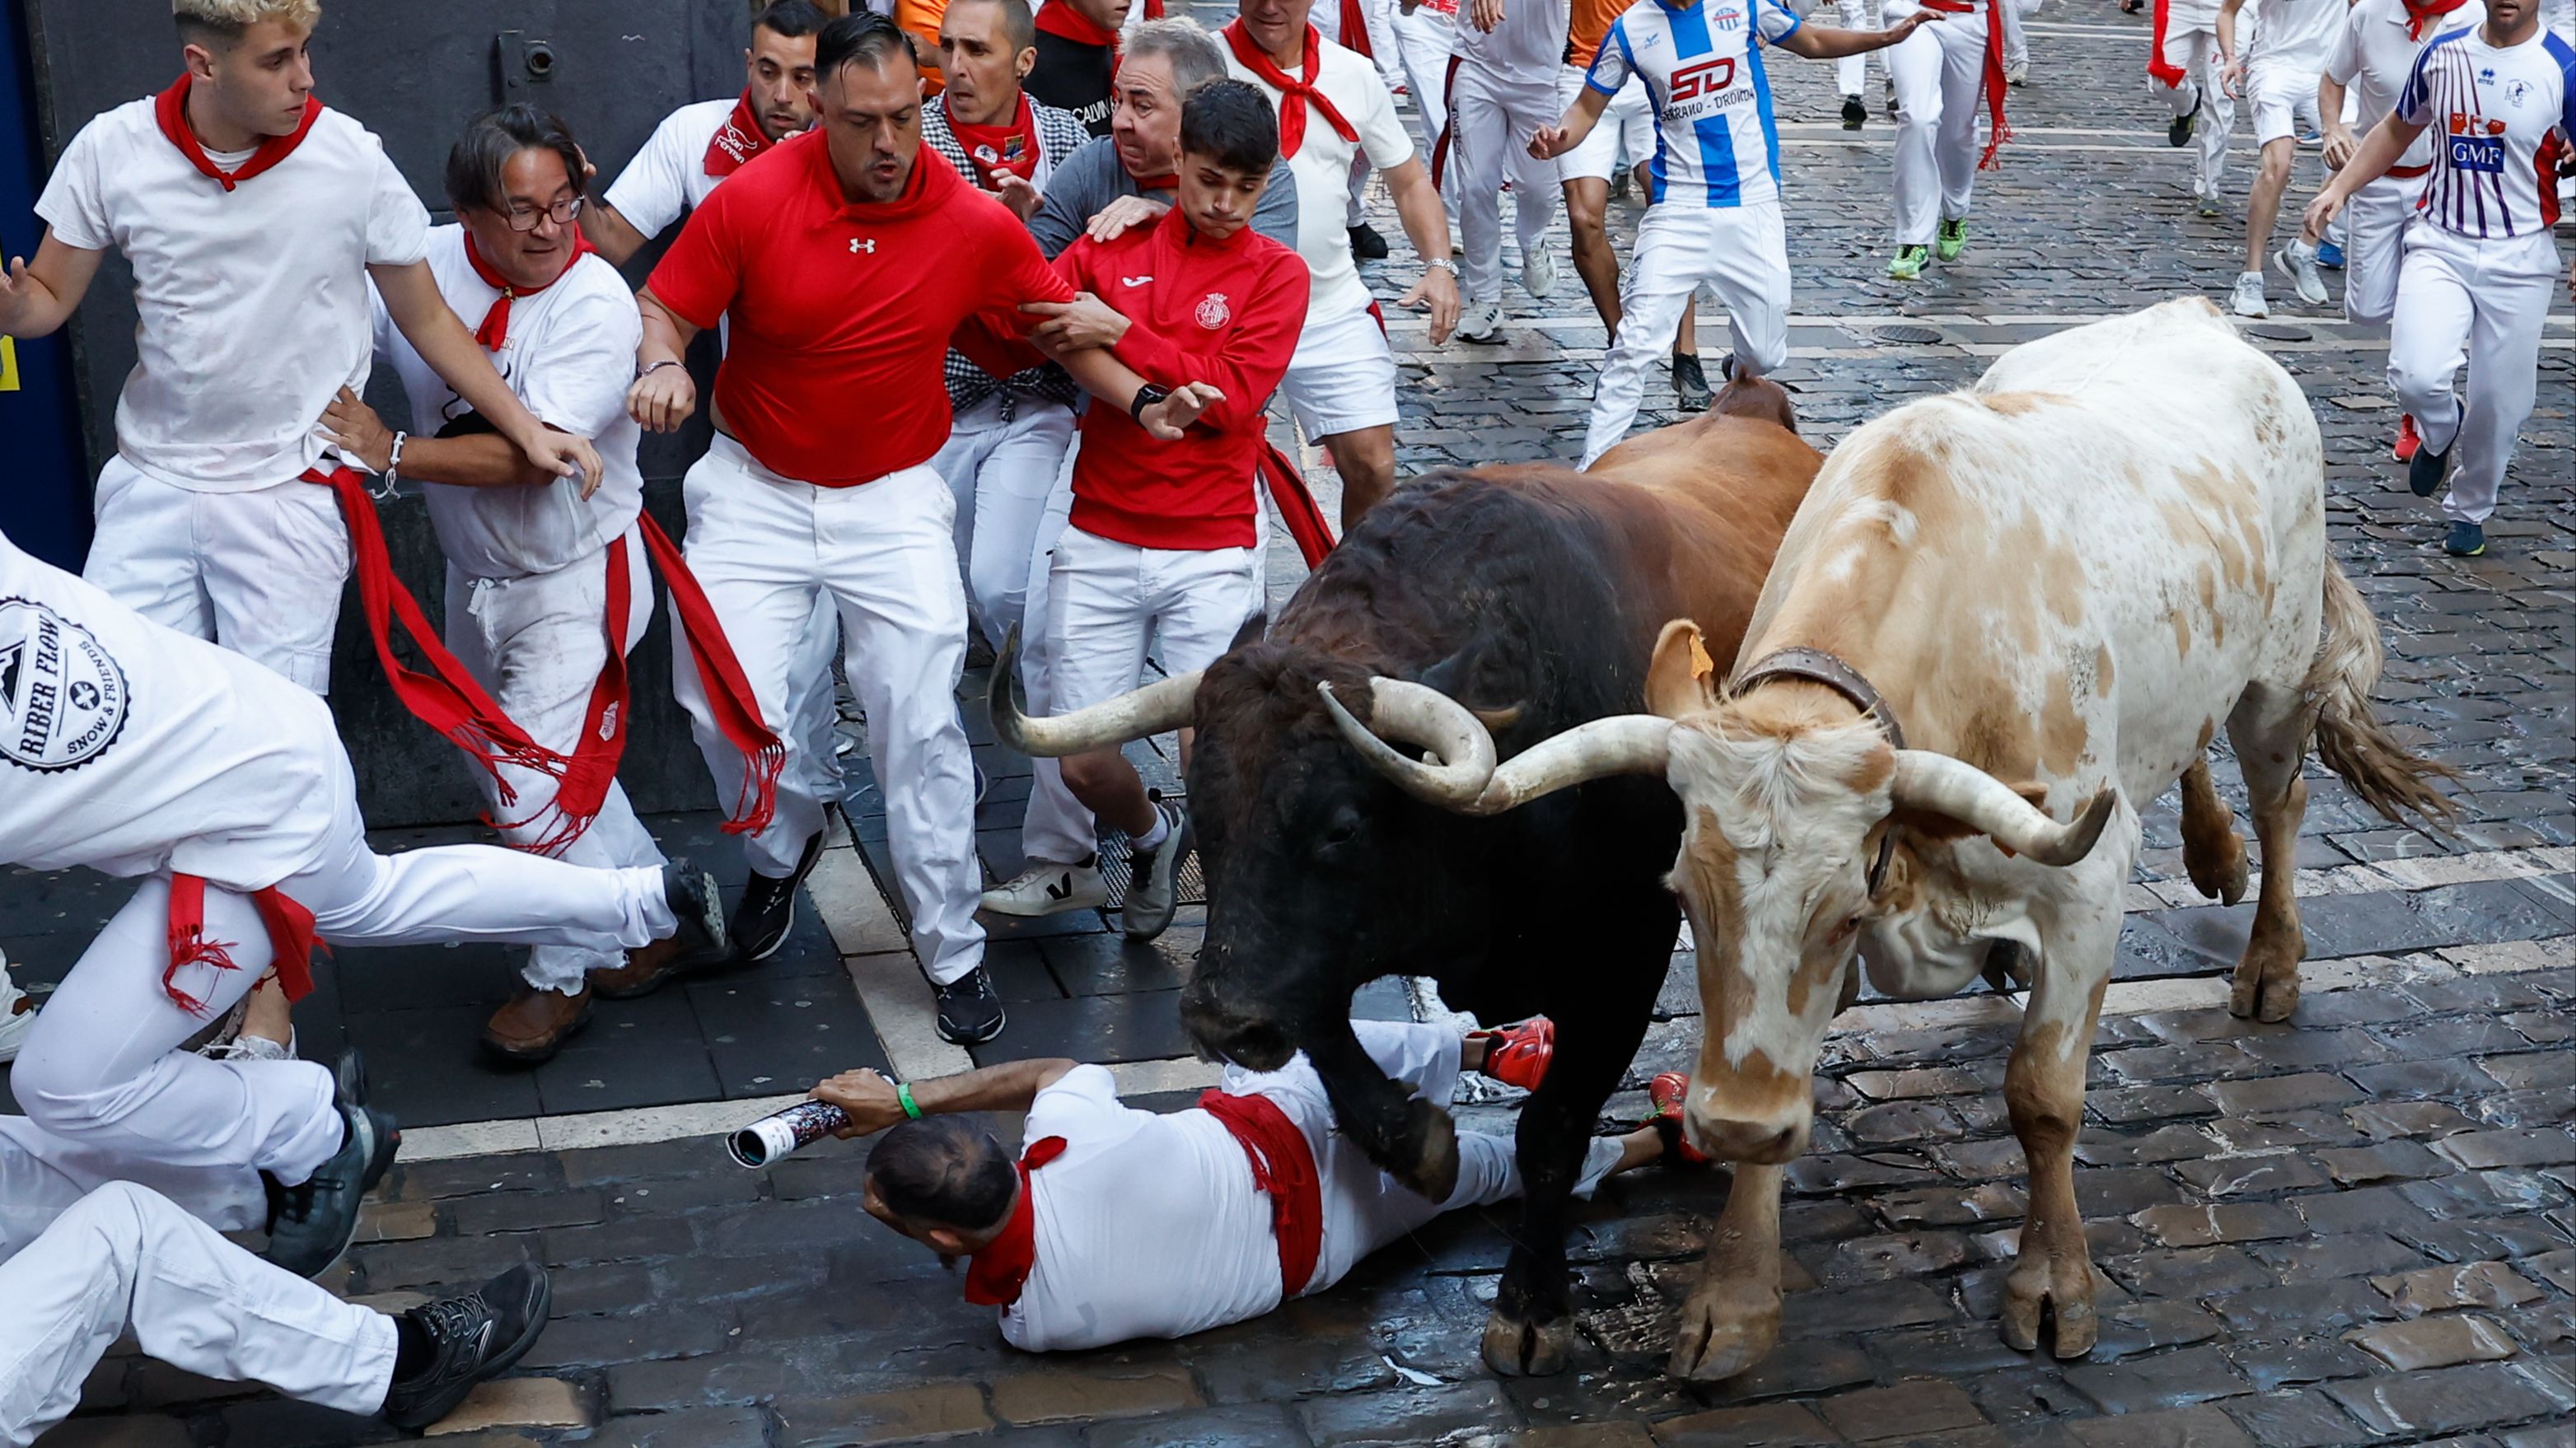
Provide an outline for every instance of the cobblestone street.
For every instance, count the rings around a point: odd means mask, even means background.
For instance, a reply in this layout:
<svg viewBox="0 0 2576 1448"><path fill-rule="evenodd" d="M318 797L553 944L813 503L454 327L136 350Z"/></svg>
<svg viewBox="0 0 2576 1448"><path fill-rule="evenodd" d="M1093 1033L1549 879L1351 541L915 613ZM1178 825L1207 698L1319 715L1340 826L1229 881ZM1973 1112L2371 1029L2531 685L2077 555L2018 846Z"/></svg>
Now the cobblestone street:
<svg viewBox="0 0 2576 1448"><path fill-rule="evenodd" d="M2006 1348L1994 1324L2025 1195L2000 1088L2020 1008L2009 994L1854 1006L1827 1041L1813 1145L1787 1172L1784 1338L1763 1365L1716 1388L1671 1381L1660 1370L1726 1177L1653 1168L1612 1181L1576 1218L1580 1342L1565 1375L1498 1378L1477 1353L1514 1215L1459 1213L1269 1318L1184 1340L1041 1358L1011 1350L938 1261L870 1220L857 1204L864 1146L827 1142L763 1173L733 1166L714 1135L835 1069L876 1064L913 1076L970 1064L930 1033L929 999L887 899L883 811L862 788L784 964L691 983L703 1084L569 1106L643 1042L596 1025L557 1077L513 1077L409 1136L332 1289L393 1309L533 1259L553 1271L555 1318L522 1365L437 1429L452 1445L595 1444L611 1448L822 1448L931 1442L1038 1448L1347 1448L1357 1444L1636 1448L1907 1444L1948 1448L2318 1448L2386 1444L2569 1448L2576 1386L2576 410L2576 323L2559 288L2543 345L2539 398L2481 559L2446 558L2435 505L2411 497L2390 461L2386 343L2274 283L2273 319L2248 329L2306 388L2326 436L2331 546L2377 614L2389 655L2380 708L2402 738L2464 772L2464 833L2451 841L2387 824L2314 765L2299 863L2309 954L2296 1018L2268 1027L2229 1016L2226 985L2256 908L2206 902L2184 877L2174 796L2144 807L2147 843L2094 1053L2075 1182L2100 1280L2101 1344L2071 1363ZM2201 218L2142 71L2150 23L2101 0L2053 0L2032 25L2032 81L2009 98L2017 139L1979 181L1968 253L1908 284L1885 279L1891 129L1872 68L1868 129L1842 131L1829 66L1774 57L1795 301L1787 382L1817 447L1906 399L1966 384L2013 343L2184 293L2220 299L2237 272L2252 142L2240 126L2222 218ZM1564 280L1543 303L1509 286L1502 343L1429 349L1422 323L1397 313L1401 471L1577 455L1604 339L1569 262L1561 216L1549 235ZM1098 912L998 929L992 961L1013 1025L977 1062L1066 1054L1114 1063L1130 1102L1178 1107L1214 1076L1188 1054L1173 1007L1202 918L1189 906L1153 948L1127 947ZM382 1424L179 1373L121 1350L42 1448L326 1448L395 1438ZM1650 1075L1688 1067L1699 1043L1697 984L1685 949L1603 1130L1643 1119ZM990 745L973 681L965 708L994 787L980 826L987 873L1012 874L1028 763ZM1376 199L1396 259L1366 269L1389 306L1417 272L1382 196ZM446 1046L468 1041L488 1004L439 999ZM355 952L333 965L333 1013L377 960ZM347 1032L398 1077L411 1058L352 1019ZM1471 1101L1460 1124L1509 1131L1510 1104ZM1715 376L1726 324L1703 303L1699 344ZM1275 597L1300 576L1284 534L1269 553ZM2244 793L2222 743L2214 776L2243 824ZM1403 1015L1398 984L1363 992L1363 1014ZM2302 150L2287 205L2303 204L2323 170ZM306 1029L306 1055L337 1046L338 1015ZM1677 420L1658 384L1640 426ZM710 848L719 878L741 879L730 844ZM1623 258L1638 211L1612 207Z"/></svg>

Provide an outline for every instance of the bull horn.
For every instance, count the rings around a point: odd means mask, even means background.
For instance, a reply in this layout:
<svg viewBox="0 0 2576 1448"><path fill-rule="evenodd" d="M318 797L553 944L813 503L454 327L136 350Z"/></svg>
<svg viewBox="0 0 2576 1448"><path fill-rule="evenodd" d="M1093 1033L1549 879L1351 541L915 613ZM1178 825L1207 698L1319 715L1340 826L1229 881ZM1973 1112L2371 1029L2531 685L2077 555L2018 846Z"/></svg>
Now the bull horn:
<svg viewBox="0 0 2576 1448"><path fill-rule="evenodd" d="M1985 771L1952 757L1928 750L1897 750L1890 797L1898 805L1947 816L1985 834L2010 852L2050 866L2070 866L2088 856L2115 811L2116 795L2107 787L2097 793L2076 821L2062 825Z"/></svg>
<svg viewBox="0 0 2576 1448"><path fill-rule="evenodd" d="M1115 747L1191 723L1194 701L1203 670L1175 675L1094 706L1060 716L1030 717L1022 712L1017 676L1020 631L1014 627L1007 635L993 667L988 709L994 734L1001 743L1030 757L1057 758Z"/></svg>
<svg viewBox="0 0 2576 1448"><path fill-rule="evenodd" d="M1466 809L1496 772L1496 749L1489 731L1473 712L1434 688L1406 680L1373 675L1370 681L1373 726L1361 724L1338 699L1329 683L1318 686L1327 710L1344 740L1378 771L1416 799L1453 810ZM1389 745L1389 740L1423 748L1434 757L1430 760L1413 760Z"/></svg>
<svg viewBox="0 0 2576 1448"><path fill-rule="evenodd" d="M1668 765L1671 721L1653 714L1611 716L1593 720L1551 737L1503 763L1466 812L1478 815L1499 814L1557 791L1594 780L1625 774L1665 775Z"/></svg>

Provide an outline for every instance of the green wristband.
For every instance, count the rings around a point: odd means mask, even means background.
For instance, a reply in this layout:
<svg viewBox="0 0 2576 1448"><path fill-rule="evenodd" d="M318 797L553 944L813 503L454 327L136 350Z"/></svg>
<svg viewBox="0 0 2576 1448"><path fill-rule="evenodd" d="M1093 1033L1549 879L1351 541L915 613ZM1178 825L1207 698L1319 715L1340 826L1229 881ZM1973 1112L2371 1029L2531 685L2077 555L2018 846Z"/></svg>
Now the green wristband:
<svg viewBox="0 0 2576 1448"><path fill-rule="evenodd" d="M898 1099L908 1118L915 1120L922 1119L923 1113L914 1099L909 1082L898 1084Z"/></svg>

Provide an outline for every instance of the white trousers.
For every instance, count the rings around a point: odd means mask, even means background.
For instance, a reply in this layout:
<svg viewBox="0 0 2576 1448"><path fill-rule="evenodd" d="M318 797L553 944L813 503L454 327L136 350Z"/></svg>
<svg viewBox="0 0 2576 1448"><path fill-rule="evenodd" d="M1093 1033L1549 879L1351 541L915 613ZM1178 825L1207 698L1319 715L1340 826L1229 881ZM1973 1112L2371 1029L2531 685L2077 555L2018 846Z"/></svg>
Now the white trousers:
<svg viewBox="0 0 2576 1448"><path fill-rule="evenodd" d="M610 548L624 555L631 600L620 630L630 652L651 619L652 579L640 533L632 526L609 548L554 572L511 579L476 579L450 565L446 572L446 642L467 670L538 744L569 755L587 728L590 698L606 660L606 578ZM621 786L612 781L597 816L580 836L552 856L567 863L597 868L661 868L667 860L633 810ZM522 847L543 838L560 824L551 807L557 782L546 774L503 765L514 798L504 806L489 772L473 771L506 843ZM584 987L587 970L622 967L624 955L599 943L533 947L521 974L530 987L573 995Z"/></svg>
<svg viewBox="0 0 2576 1448"><path fill-rule="evenodd" d="M1306 1291L1319 1292L1335 1284L1368 1255L1424 1226L1442 1213L1512 1199L1523 1191L1513 1138L1467 1130L1458 1131L1459 1181L1448 1200L1435 1203L1395 1181L1336 1128L1324 1085L1302 1052L1277 1072L1255 1073L1229 1063L1218 1088L1230 1094L1268 1096L1299 1124L1315 1149L1324 1217L1317 1271ZM1445 1106L1450 1102L1460 1069L1460 1038L1450 1027L1403 1022L1356 1021L1352 1024L1363 1049L1390 1079L1409 1086L1421 1098ZM1617 1163L1620 1148L1613 1138L1596 1138L1589 1147L1576 1192L1587 1198Z"/></svg>
<svg viewBox="0 0 2576 1448"><path fill-rule="evenodd" d="M147 1186L111 1181L68 1204L43 1234L0 1266L0 1424L0 1448L24 1448L77 1407L84 1382L109 1346L130 1331L147 1355L183 1370L226 1381L259 1381L295 1398L355 1414L379 1411L391 1382L397 1338L391 1317L350 1303L255 1257Z"/></svg>
<svg viewBox="0 0 2576 1448"><path fill-rule="evenodd" d="M1038 534L1073 436L1075 418L1068 406L1028 397L1016 397L1008 419L998 393L955 415L950 439L930 464L948 483L956 504L955 547L964 563L968 599L989 644L998 649L1011 628L1023 626L1032 571L1039 565Z"/></svg>
<svg viewBox="0 0 2576 1448"><path fill-rule="evenodd" d="M2407 223L2426 182L2423 177L2395 178L2383 176L2354 192L2338 219L2342 223L2345 270L2343 301L2346 319L2359 323L2386 324L2394 317Z"/></svg>
<svg viewBox="0 0 2576 1448"><path fill-rule="evenodd" d="M1988 41L1989 12L1982 8L1970 14L1945 14L1883 53L1896 93L1898 116L1893 165L1894 240L1897 245L1931 245L1939 222L1968 216L1981 145L1977 136ZM1896 23L1920 8L1909 0L1885 0L1888 23Z"/></svg>
<svg viewBox="0 0 2576 1448"><path fill-rule="evenodd" d="M764 723L785 737L789 753L771 826L744 839L749 867L772 878L792 874L805 845L823 828L823 806L797 762L803 742L784 728L794 652L819 596L837 607L849 679L867 718L872 764L887 805L889 840L919 957L938 984L959 979L980 964L985 934L974 918L982 883L974 850L971 755L953 695L962 671L967 612L954 544L954 498L941 476L923 464L852 487L826 488L782 477L759 465L738 442L721 434L686 476L687 556L752 686ZM675 663L675 693L708 760L721 802L731 804L740 780L737 758L716 728L691 661Z"/></svg>
<svg viewBox="0 0 2576 1448"><path fill-rule="evenodd" d="M1151 650L1171 675L1203 668L1221 656L1259 601L1250 547L1186 550L1147 548L1106 538L1070 526L1057 542L1050 577L1048 622L1053 658L1051 691L1059 713L1107 702L1139 686Z"/></svg>
<svg viewBox="0 0 2576 1448"><path fill-rule="evenodd" d="M1621 296L1623 314L1595 391L1581 465L1586 466L1625 437L1640 407L1647 373L1667 356L1697 288L1705 283L1727 309L1736 367L1752 376L1774 372L1788 360L1787 319L1792 293L1781 207L1776 201L1726 208L1667 201L1650 206L1641 220L1633 259Z"/></svg>
<svg viewBox="0 0 2576 1448"><path fill-rule="evenodd" d="M1053 485L1034 540L1034 556L1024 614L1031 624L1024 632L1020 674L1027 710L1036 717L1061 712L1054 700L1051 579L1054 556L1067 532L1072 495L1071 476L1080 444L1078 433ZM1032 785L1022 828L1022 854L1029 863L1077 864L1092 856L1097 848L1095 820L1063 783L1060 762L1049 757L1032 760Z"/></svg>
<svg viewBox="0 0 2576 1448"><path fill-rule="evenodd" d="M1390 3L1396 53L1404 85L1414 100L1421 156L1427 164L1432 149L1449 122L1445 80L1455 43L1455 20L1451 14L1420 5L1409 16Z"/></svg>
<svg viewBox="0 0 2576 1448"><path fill-rule="evenodd" d="M1513 184L1517 243L1525 256L1541 245L1556 208L1558 193L1553 162L1531 158L1527 143L1539 127L1553 125L1561 112L1553 80L1537 85L1502 76L1468 59L1449 73L1450 132L1443 189L1455 197L1464 252L1462 290L1467 302L1499 302L1502 294L1501 187L1508 178Z"/></svg>
<svg viewBox="0 0 2576 1448"><path fill-rule="evenodd" d="M2482 524L2490 517L2519 432L2535 404L2539 342L2552 297L2564 271L2550 233L2478 242L2419 221L2409 225L2391 333L2388 378L2402 408L2414 416L2424 447L2439 451L2458 445L2442 507L2449 519ZM2466 362L2465 407L2454 389L2453 378Z"/></svg>
<svg viewBox="0 0 2576 1448"><path fill-rule="evenodd" d="M2173 118L2190 114L2196 105L2203 108L2193 134L2195 176L2200 188L2214 195L2223 172L2236 104L2221 85L2222 66L2214 28L2189 26L2177 18L2168 24L2163 53L2164 61L2186 73L2181 85L2168 89L2152 78L2148 85L2166 99Z"/></svg>
<svg viewBox="0 0 2576 1448"><path fill-rule="evenodd" d="M304 1180L342 1144L331 1071L317 1062L212 1060L179 1049L181 1043L239 1000L272 964L268 938L250 898L209 884L204 897L204 937L227 944L235 970L200 964L181 969L171 984L205 1005L191 1013L164 989L171 882L166 874L147 877L91 943L40 1014L13 1069L11 1088L30 1121L59 1143L187 1168L257 1168L290 1185ZM675 930L658 869L595 870L485 845L442 846L380 856L369 847L345 762L337 782L335 816L321 865L280 883L283 892L313 912L319 937L333 946L399 945L462 940L541 945L640 946Z"/></svg>
<svg viewBox="0 0 2576 1448"><path fill-rule="evenodd" d="M82 576L153 622L232 649L316 693L325 693L342 589L352 567L346 530L332 489L294 479L247 492L197 492L148 477L120 456L111 457L99 473L94 508L96 531Z"/></svg>
<svg viewBox="0 0 2576 1448"><path fill-rule="evenodd" d="M1868 55L1864 53L1838 58L1835 62L1836 88L1839 95L1847 97L1860 95L1864 88ZM1878 28L1871 22L1869 0L1834 0L1839 27L1848 30L1861 30Z"/></svg>
<svg viewBox="0 0 2576 1448"><path fill-rule="evenodd" d="M837 607L828 596L819 596L794 641L787 708L789 725L798 745L788 767L798 770L816 799L838 801L844 797L844 778L836 750L839 710L832 666L840 658L842 642ZM720 778L739 778L738 766L717 771ZM673 632L677 634L677 616L673 616Z"/></svg>

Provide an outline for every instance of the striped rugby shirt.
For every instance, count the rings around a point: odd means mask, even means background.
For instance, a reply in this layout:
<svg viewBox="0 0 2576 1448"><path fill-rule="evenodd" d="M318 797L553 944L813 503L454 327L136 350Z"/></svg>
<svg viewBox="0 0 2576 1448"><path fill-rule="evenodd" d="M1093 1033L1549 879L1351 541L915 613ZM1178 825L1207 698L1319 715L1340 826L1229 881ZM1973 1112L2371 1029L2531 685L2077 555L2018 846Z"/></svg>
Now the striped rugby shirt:
<svg viewBox="0 0 2576 1448"><path fill-rule="evenodd" d="M2556 166L2576 132L2576 53L2565 40L2544 28L2522 44L2501 48L2488 45L2476 29L2457 29L2432 40L2418 57L2394 108L2402 122L2426 127L2433 135L2432 169L2416 211L2421 221L2471 239L2524 237L2545 232L2558 218Z"/></svg>
<svg viewBox="0 0 2576 1448"><path fill-rule="evenodd" d="M1586 82L1594 91L1613 97L1632 74L1645 80L1657 118L1657 145L1650 165L1651 201L1727 208L1778 201L1779 141L1761 50L1798 29L1801 20L1775 0L1702 0L1679 6L1664 0L1640 0L1613 22L1594 58Z"/></svg>

